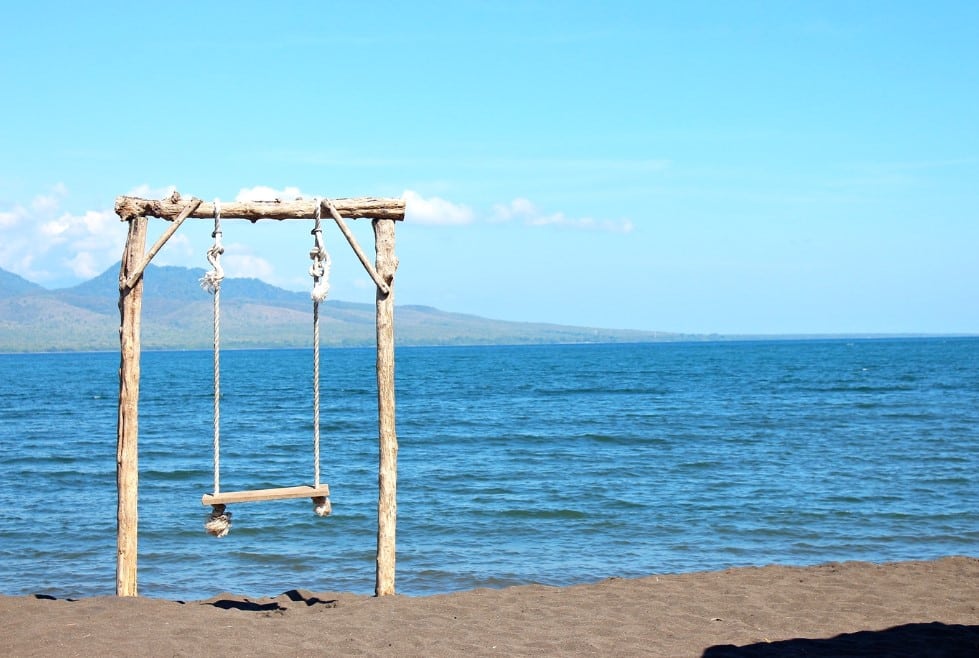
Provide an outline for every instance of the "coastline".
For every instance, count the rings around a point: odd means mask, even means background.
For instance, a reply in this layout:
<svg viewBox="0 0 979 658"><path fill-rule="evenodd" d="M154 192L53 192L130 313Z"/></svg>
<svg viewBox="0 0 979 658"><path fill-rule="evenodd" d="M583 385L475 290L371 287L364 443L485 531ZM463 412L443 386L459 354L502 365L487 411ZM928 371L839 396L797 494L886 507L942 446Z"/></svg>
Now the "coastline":
<svg viewBox="0 0 979 658"><path fill-rule="evenodd" d="M479 655L758 656L920 655L979 656L979 558L958 556L934 560L886 563L846 562L807 567L769 566L604 581L566 587L527 585L417 597L386 597L291 590L275 598L255 599L225 593L204 601L183 602L149 598L92 597L74 601L35 596L0 596L0 617L5 631L0 636L0 654L22 656L60 655L247 656L282 655Z"/></svg>

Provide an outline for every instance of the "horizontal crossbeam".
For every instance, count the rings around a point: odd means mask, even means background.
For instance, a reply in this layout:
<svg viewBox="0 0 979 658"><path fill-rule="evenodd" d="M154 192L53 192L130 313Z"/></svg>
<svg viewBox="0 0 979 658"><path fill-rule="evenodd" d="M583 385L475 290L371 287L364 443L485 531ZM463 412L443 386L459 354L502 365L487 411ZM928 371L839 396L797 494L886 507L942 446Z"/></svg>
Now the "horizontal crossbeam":
<svg viewBox="0 0 979 658"><path fill-rule="evenodd" d="M202 505L212 505L239 503L304 498L329 497L329 487L325 483L317 487L306 485L291 487L217 493L219 494L205 494L202 498Z"/></svg>
<svg viewBox="0 0 979 658"><path fill-rule="evenodd" d="M221 202L220 211L222 219L244 219L254 222L264 219L282 220L314 218L318 202L310 197L291 200L257 201L239 202L235 201ZM138 217L156 217L171 221L175 220L185 208L189 200L175 192L166 198L155 200L129 196L118 196L115 202L115 212L123 222ZM405 203L403 199L366 197L330 199L341 217L351 219L357 218L403 220L405 215ZM215 208L213 202L203 202L188 216L192 218L209 219L214 217Z"/></svg>

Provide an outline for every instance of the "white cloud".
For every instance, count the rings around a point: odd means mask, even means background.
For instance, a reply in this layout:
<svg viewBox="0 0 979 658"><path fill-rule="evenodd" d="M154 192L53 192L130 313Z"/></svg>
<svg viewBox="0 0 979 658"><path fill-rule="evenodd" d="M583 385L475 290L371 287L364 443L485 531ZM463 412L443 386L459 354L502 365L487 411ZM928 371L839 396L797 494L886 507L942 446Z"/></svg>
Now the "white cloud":
<svg viewBox="0 0 979 658"><path fill-rule="evenodd" d="M173 184L162 188L159 187L155 188L145 183L139 185L127 192L126 196L132 196L147 199L163 199L169 197L177 188Z"/></svg>
<svg viewBox="0 0 979 658"><path fill-rule="evenodd" d="M259 185L251 188L241 188L235 200L239 202L254 201L260 201L291 200L304 197L298 187L289 186L281 190L277 190L271 187Z"/></svg>
<svg viewBox="0 0 979 658"><path fill-rule="evenodd" d="M562 211L549 214L541 213L532 202L524 198L516 198L508 203L495 205L491 216L490 221L501 222L520 220L529 226L553 226L584 230L593 230L627 234L634 230L634 224L629 220L619 220L595 219L590 217L574 218L567 217Z"/></svg>
<svg viewBox="0 0 979 658"><path fill-rule="evenodd" d="M70 227L71 223L71 219L70 215L66 215L44 223L39 227L42 234L46 236L56 238L66 232Z"/></svg>
<svg viewBox="0 0 979 658"><path fill-rule="evenodd" d="M11 209L6 211L0 211L0 228L12 227L19 223L23 219L29 215L26 209L21 206L16 206Z"/></svg>
<svg viewBox="0 0 979 658"><path fill-rule="evenodd" d="M188 262L192 262L194 258L199 258L200 256L185 233L178 232L171 237L166 243L166 247L158 253L153 262L162 265L172 265L185 266ZM208 267L203 262L197 267Z"/></svg>
<svg viewBox="0 0 979 658"><path fill-rule="evenodd" d="M76 276L87 279L95 277L105 271L106 267L100 267L95 254L88 252L78 252L74 257L67 261L68 266Z"/></svg>
<svg viewBox="0 0 979 658"><path fill-rule="evenodd" d="M416 224L427 225L462 225L471 223L473 219L473 212L469 207L453 203L439 197L434 197L425 198L411 190L405 190L403 197L406 203L406 220Z"/></svg>
<svg viewBox="0 0 979 658"><path fill-rule="evenodd" d="M275 268L265 259L250 253L247 246L239 244L225 245L225 254L222 260L222 264L228 277L235 278L257 278L267 282L275 282Z"/></svg>
<svg viewBox="0 0 979 658"><path fill-rule="evenodd" d="M519 218L523 218L532 217L538 213L533 203L524 198L517 198L506 204L496 204L493 209L493 213L489 221L496 222L504 222Z"/></svg>
<svg viewBox="0 0 979 658"><path fill-rule="evenodd" d="M63 184L59 183L51 189L51 194L45 195L38 195L32 200L31 207L34 212L42 213L55 211L59 206L62 198L67 195L67 190Z"/></svg>
<svg viewBox="0 0 979 658"><path fill-rule="evenodd" d="M90 210L79 215L64 213L55 220L43 224L41 228L48 238L46 245L47 262L56 267L65 265L74 276L84 279L93 277L101 273L120 258L126 234L114 212L110 210L96 211Z"/></svg>
<svg viewBox="0 0 979 658"><path fill-rule="evenodd" d="M546 214L539 210L533 202L523 197L518 197L506 203L495 204L485 220L490 223L500 223L519 221L528 226L550 226L582 230L599 231L627 234L634 230L634 224L629 220L596 219L591 217L571 218L560 212ZM406 202L406 220L413 223L431 225L455 225L468 224L474 222L474 214L468 206L456 204L436 196L426 198L411 190L406 190L403 195Z"/></svg>
<svg viewBox="0 0 979 658"><path fill-rule="evenodd" d="M101 273L120 258L126 233L112 210L90 210L77 214L61 209L62 202L68 195L68 190L60 182L46 193L37 195L30 202L0 210L0 267L16 273L32 281L44 284L67 285L75 282L76 278L90 278Z"/></svg>
<svg viewBox="0 0 979 658"><path fill-rule="evenodd" d="M559 212L551 215L535 217L527 220L527 224L533 226L557 226L585 230L594 230L624 234L631 233L634 229L633 223L629 220L598 220L589 217L577 218L568 218L563 213Z"/></svg>

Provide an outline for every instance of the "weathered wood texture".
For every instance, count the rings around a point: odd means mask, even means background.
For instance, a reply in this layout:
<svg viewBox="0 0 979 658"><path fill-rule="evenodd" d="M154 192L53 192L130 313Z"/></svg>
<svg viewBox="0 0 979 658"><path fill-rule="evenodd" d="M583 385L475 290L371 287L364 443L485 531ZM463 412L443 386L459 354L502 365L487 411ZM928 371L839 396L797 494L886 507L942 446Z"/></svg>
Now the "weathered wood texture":
<svg viewBox="0 0 979 658"><path fill-rule="evenodd" d="M120 596L137 596L138 472L138 410L140 375L140 323L143 286L142 278L136 277L134 285L120 289L120 342L119 397L117 435L117 549L116 594ZM144 216L130 220L126 245L121 262L120 281L127 281L143 259L148 223Z"/></svg>
<svg viewBox="0 0 979 658"><path fill-rule="evenodd" d="M386 296L389 292L389 287L376 270L373 264L370 262L351 231L332 203L329 204L329 211L336 223L365 269L371 277L378 289Z"/></svg>
<svg viewBox="0 0 979 658"><path fill-rule="evenodd" d="M236 202L221 202L221 219L245 219L253 222L264 219L282 220L293 219L313 219L317 202L312 199ZM352 219L362 218L375 219L404 220L406 202L401 199L366 197L330 199L341 217ZM185 207L189 199L183 199L177 192L165 199L153 200L127 196L116 197L115 212L123 221L138 216L150 216L174 221ZM189 216L195 218L214 218L214 203L203 202Z"/></svg>
<svg viewBox="0 0 979 658"><path fill-rule="evenodd" d="M394 323L394 277L398 262L395 252L395 222L386 220L373 220L375 238L376 260L376 270L388 287L387 294L378 288L376 295L376 336L377 344L376 371L378 396L379 462L378 522L375 595L382 596L395 594L395 566L397 506L396 499L398 444L395 423Z"/></svg>
<svg viewBox="0 0 979 658"><path fill-rule="evenodd" d="M192 198L167 229L158 239L130 274L125 281L120 278L120 287L131 288L135 282L142 274L151 261L163 246L173 235L180 226L190 214L200 206L201 200Z"/></svg>
<svg viewBox="0 0 979 658"><path fill-rule="evenodd" d="M328 497L330 494L328 485L322 484L317 487L306 485L291 487L217 493L219 494L205 494L202 498L202 505L209 505L240 503L303 498Z"/></svg>

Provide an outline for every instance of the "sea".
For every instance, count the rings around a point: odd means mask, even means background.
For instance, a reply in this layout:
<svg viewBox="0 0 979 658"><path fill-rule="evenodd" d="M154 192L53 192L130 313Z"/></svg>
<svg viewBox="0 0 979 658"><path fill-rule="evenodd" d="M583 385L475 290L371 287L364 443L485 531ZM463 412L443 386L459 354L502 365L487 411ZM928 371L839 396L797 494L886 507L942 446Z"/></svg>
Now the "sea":
<svg viewBox="0 0 979 658"><path fill-rule="evenodd" d="M398 348L396 357L398 460L397 592L414 596L533 583L567 585L605 579L773 564L808 565L839 561L925 560L950 555L979 556L979 338L906 338ZM378 433L374 350L324 349L321 367L321 479L331 487L332 516L318 518L307 499L233 505L233 530L221 540L205 534L202 495L213 490L212 354L207 351L144 351L139 412L139 593L144 596L195 601L227 592L258 597L298 589L373 594L376 544ZM115 353L0 354L0 594L72 598L113 594L115 582L116 500L115 465L119 354ZM311 351L299 349L225 351L221 358L221 490L230 491L311 483L313 475Z"/></svg>

